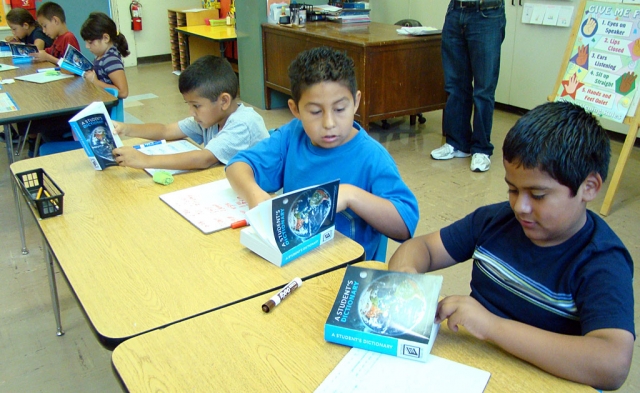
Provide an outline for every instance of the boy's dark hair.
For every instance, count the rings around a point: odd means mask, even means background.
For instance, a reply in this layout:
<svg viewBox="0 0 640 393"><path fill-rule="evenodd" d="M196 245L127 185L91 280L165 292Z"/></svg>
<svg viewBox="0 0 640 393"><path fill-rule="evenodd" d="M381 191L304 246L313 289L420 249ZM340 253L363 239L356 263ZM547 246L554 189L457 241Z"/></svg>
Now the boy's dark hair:
<svg viewBox="0 0 640 393"><path fill-rule="evenodd" d="M12 8L6 15L6 19L10 24L19 25L21 26L26 23L30 26L39 26L39 25L30 12L25 9L21 8Z"/></svg>
<svg viewBox="0 0 640 393"><path fill-rule="evenodd" d="M305 90L318 83L325 82L337 82L349 89L355 101L357 89L357 83L355 75L354 61L343 52L327 47L317 47L300 53L290 65L288 69L288 73L290 80L292 97L296 105L298 104L302 94Z"/></svg>
<svg viewBox="0 0 640 393"><path fill-rule="evenodd" d="M48 20L52 20L54 16L59 18L62 23L66 23L66 19L64 11L62 7L56 3L52 2L44 2L38 9L36 14L38 17L42 16Z"/></svg>
<svg viewBox="0 0 640 393"><path fill-rule="evenodd" d="M571 190L574 197L580 186L590 173L599 173L603 181L606 179L611 155L609 137L594 116L588 113L581 107L568 102L555 102L541 105L533 109L521 117L506 135L503 146L503 158L510 163L529 169L537 168L547 173L558 182Z"/></svg>
<svg viewBox="0 0 640 393"><path fill-rule="evenodd" d="M230 64L227 59L211 55L207 55L198 59L187 67L179 76L179 89L182 94L196 92L201 96L215 102L222 93L228 93L234 100L238 95L238 79Z"/></svg>
<svg viewBox="0 0 640 393"><path fill-rule="evenodd" d="M113 44L120 53L123 58L130 54L127 41L123 34L118 33L117 28L113 20L105 14L101 12L92 12L82 26L80 33L84 41L91 41L102 38L104 34L108 34Z"/></svg>

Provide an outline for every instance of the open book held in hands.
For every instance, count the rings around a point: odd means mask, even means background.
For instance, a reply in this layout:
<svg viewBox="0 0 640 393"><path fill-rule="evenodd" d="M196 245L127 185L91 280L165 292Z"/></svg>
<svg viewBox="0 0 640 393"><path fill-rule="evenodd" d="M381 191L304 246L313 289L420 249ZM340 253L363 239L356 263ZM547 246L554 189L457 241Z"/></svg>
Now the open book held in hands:
<svg viewBox="0 0 640 393"><path fill-rule="evenodd" d="M336 208L339 188L339 179L323 184L304 188L287 193L261 203L246 213L246 218L250 226L241 230L240 243L275 265L282 266L328 241L334 238Z"/></svg>
<svg viewBox="0 0 640 393"><path fill-rule="evenodd" d="M38 47L32 44L16 43L9 43L10 48L14 63L25 63L32 62L32 58L30 55L34 53L38 53Z"/></svg>
<svg viewBox="0 0 640 393"><path fill-rule="evenodd" d="M90 161L96 170L102 170L110 166L117 166L112 150L123 145L118 135L114 132L114 128L108 112L103 102L99 101L92 103L69 120L72 130L76 137L83 147Z"/></svg>
<svg viewBox="0 0 640 393"><path fill-rule="evenodd" d="M72 46L73 45L68 44L63 57L58 60L58 66L62 69L70 72L83 77L84 72L93 69L93 63L82 54L79 50Z"/></svg>
<svg viewBox="0 0 640 393"><path fill-rule="evenodd" d="M426 362L438 332L440 324L434 323L443 277L435 275L413 274L348 266L334 304L325 325L325 341L419 361Z"/></svg>

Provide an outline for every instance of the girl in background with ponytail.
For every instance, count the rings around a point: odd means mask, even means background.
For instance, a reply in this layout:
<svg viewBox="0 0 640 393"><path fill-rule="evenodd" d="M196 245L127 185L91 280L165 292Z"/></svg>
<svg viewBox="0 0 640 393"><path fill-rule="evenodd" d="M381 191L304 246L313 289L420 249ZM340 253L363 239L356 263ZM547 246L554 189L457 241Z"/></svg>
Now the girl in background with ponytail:
<svg viewBox="0 0 640 393"><path fill-rule="evenodd" d="M96 56L93 70L85 72L84 78L89 81L102 88L118 88L118 98L123 99L128 96L128 85L124 69L122 58L129 55L128 44L126 38L118 32L115 23L105 14L101 12L92 12L82 26L80 33L85 42L87 49Z"/></svg>

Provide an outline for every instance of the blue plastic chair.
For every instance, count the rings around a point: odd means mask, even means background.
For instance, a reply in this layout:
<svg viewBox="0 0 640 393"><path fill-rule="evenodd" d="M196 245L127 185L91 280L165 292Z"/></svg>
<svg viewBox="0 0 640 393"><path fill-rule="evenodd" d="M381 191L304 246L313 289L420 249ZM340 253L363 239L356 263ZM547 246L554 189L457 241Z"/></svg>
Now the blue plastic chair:
<svg viewBox="0 0 640 393"><path fill-rule="evenodd" d="M49 142L42 144L39 148L39 156L44 156L64 152L78 149L82 148L80 142L76 141L62 141L60 142Z"/></svg>
<svg viewBox="0 0 640 393"><path fill-rule="evenodd" d="M378 249L376 251L375 255L373 255L370 259L369 256L365 256L371 260L379 261L384 263L386 261L386 257L388 245L388 237L383 235L382 236L379 245Z"/></svg>
<svg viewBox="0 0 640 393"><path fill-rule="evenodd" d="M119 98L117 104L112 108L110 113L111 119L120 122L124 122L124 100ZM114 88L105 88L105 92L106 91L116 97L118 97L118 93L119 93L118 89Z"/></svg>
<svg viewBox="0 0 640 393"><path fill-rule="evenodd" d="M41 145L38 150L38 155L44 156L83 148L79 141L63 141L61 142L49 142ZM124 120L124 99L118 99L118 103L110 110L110 116L112 120L123 122ZM105 91L116 97L118 96L118 90L114 88L105 88ZM71 135L65 135L65 137L71 137Z"/></svg>

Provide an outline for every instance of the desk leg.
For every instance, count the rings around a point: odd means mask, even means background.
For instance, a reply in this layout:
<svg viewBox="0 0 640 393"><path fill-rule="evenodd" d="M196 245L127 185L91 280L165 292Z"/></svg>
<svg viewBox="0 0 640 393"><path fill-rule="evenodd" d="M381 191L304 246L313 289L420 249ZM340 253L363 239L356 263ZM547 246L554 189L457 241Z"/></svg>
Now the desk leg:
<svg viewBox="0 0 640 393"><path fill-rule="evenodd" d="M14 197L15 205L18 216L19 224L19 230L21 238L22 246L22 254L26 256L29 252L26 246L26 242L24 228L24 221L21 207L20 196L18 193L17 186L14 180L10 168L9 173L10 178L9 181L11 184ZM13 144L11 133L11 127L9 124L5 124L4 127L6 147L8 158L8 163L9 167L14 161L14 157Z"/></svg>
<svg viewBox="0 0 640 393"><path fill-rule="evenodd" d="M54 258L48 245L45 238L43 236L43 250L45 254L45 257L50 287L53 309L57 327L57 336L61 336L64 335L64 331L62 330L61 323L60 311L58 295L53 264Z"/></svg>

